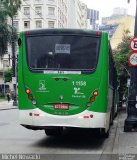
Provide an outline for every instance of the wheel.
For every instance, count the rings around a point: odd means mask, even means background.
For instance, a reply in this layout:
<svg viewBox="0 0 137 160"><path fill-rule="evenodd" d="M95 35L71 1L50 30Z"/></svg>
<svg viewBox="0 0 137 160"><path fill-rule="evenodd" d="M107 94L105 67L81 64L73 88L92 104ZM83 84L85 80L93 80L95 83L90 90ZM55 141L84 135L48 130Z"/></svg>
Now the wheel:
<svg viewBox="0 0 137 160"><path fill-rule="evenodd" d="M105 128L101 128L100 130L100 134L102 138L108 138L109 136L109 128L107 132L106 133Z"/></svg>
<svg viewBox="0 0 137 160"><path fill-rule="evenodd" d="M61 127L54 127L56 128L45 129L45 132L47 136L59 136L63 134L63 128Z"/></svg>

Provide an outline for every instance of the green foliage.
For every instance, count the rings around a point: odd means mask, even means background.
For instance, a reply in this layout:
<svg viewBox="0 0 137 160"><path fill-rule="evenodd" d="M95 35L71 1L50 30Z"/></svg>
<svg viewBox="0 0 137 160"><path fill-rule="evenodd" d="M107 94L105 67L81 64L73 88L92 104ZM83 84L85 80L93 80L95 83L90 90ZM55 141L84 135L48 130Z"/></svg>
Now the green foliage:
<svg viewBox="0 0 137 160"><path fill-rule="evenodd" d="M12 36L10 27L7 23L6 16L7 16L6 11L3 5L0 3L0 56L2 56L6 53L7 49L7 45L9 41L10 43L11 39L11 34Z"/></svg>
<svg viewBox="0 0 137 160"><path fill-rule="evenodd" d="M13 17L17 12L20 7L21 3L21 0L4 0L3 3L5 8L6 8L8 16L10 16L12 19Z"/></svg>
<svg viewBox="0 0 137 160"><path fill-rule="evenodd" d="M17 12L17 11L21 4L21 0L2 0L4 1L0 1L0 56L2 56L6 53L7 49L7 45L12 42L12 39L16 40L17 38L17 36L15 28L13 28L13 17ZM7 17L10 17L12 20L12 25L8 25L7 22Z"/></svg>
<svg viewBox="0 0 137 160"><path fill-rule="evenodd" d="M5 82L10 82L12 79L12 69L8 69L4 72L4 76Z"/></svg>
<svg viewBox="0 0 137 160"><path fill-rule="evenodd" d="M122 38L122 42L118 45L116 49L113 50L114 59L116 64L116 66L118 73L119 76L125 74L127 76L129 76L129 69L128 62L128 58L131 53L130 46L130 41L131 37L129 35L130 31L129 33L129 30L125 30L127 31L124 31L124 34Z"/></svg>
<svg viewBox="0 0 137 160"><path fill-rule="evenodd" d="M130 75L128 63L128 58L131 53L130 46L130 42L131 36L128 34L130 33L129 30L125 30L122 38L122 42L118 45L116 49L113 50L113 53L116 66L118 74L118 78L120 82L120 93L121 95L126 94L127 94L127 89L126 85L127 81L127 78L131 76Z"/></svg>

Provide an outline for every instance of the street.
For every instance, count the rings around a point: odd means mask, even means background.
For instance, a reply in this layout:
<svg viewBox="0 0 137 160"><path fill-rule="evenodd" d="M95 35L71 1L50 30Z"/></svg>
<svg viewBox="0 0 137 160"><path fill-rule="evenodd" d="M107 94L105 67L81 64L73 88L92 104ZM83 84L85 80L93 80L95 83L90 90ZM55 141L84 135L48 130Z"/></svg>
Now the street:
<svg viewBox="0 0 137 160"><path fill-rule="evenodd" d="M136 132L124 133L123 130L124 121L126 117L125 111L121 111L115 120L113 125L111 126L110 135L108 139L103 139L99 137L94 133L90 135L84 135L83 130L79 133L80 130L72 130L69 134L69 131L62 137L55 138L46 136L44 130L36 131L32 131L20 126L18 118L18 109L9 109L7 106L12 106L12 103L8 104L5 103L5 108L7 107L7 110L0 110L0 154L45 154L46 158L57 159L66 159L62 157L70 156L69 159L76 158L78 154L79 159L83 159L83 156L89 157L91 158L104 160L108 159L116 159L115 155L122 156L125 154L136 154L137 146L137 136ZM3 106L4 108L4 103Z"/></svg>

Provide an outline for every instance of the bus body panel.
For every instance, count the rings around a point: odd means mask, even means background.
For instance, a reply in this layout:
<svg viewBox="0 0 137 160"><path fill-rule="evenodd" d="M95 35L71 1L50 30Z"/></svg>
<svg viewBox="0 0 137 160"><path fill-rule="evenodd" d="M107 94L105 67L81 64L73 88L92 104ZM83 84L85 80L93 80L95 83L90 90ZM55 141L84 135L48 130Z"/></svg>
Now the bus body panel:
<svg viewBox="0 0 137 160"><path fill-rule="evenodd" d="M18 75L19 83L18 81L19 99L20 123L24 125L39 126L68 126L72 127L93 128L104 128L108 129L109 126L110 112L112 105L112 94L109 93L109 67L108 56L109 49L108 44L108 37L107 33L102 33L101 38L101 42L98 61L96 71L90 74L76 74L48 73L50 74L42 73L35 73L31 72L28 66L26 59L27 59L26 50L25 33L21 33L20 38L22 39L22 43L20 47L19 54ZM69 109L65 110L54 110L54 104L69 104ZM33 97L36 101L36 105L32 104L32 103L25 91L28 87L29 88ZM94 102L90 102L90 98L92 97L95 90L98 90L98 96L96 97ZM93 118L83 118L83 116L88 116L92 115L93 113ZM42 80L45 86L41 89L41 84ZM30 113L35 114L41 116L30 116ZM86 105L90 103L90 106ZM110 92L112 92L111 88Z"/></svg>
<svg viewBox="0 0 137 160"><path fill-rule="evenodd" d="M21 110L20 113L20 122L22 125L31 126L30 130L38 127L39 129L43 129L47 127L58 127L56 126L63 127L69 127L86 128L107 128L108 115L107 113L103 113L88 111L86 110L78 114L70 116L62 116L52 115L42 111L39 109L35 109L31 110L24 110L26 111ZM93 115L92 119L87 117L91 115ZM33 115L34 116L30 116L29 113L32 113ZM85 117L87 118L84 118Z"/></svg>

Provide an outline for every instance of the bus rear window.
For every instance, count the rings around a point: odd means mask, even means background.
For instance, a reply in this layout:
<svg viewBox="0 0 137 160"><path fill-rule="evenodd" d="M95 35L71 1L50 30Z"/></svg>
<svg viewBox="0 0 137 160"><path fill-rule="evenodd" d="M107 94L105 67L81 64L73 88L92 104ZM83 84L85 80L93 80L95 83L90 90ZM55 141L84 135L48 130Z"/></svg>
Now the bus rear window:
<svg viewBox="0 0 137 160"><path fill-rule="evenodd" d="M45 35L41 36L33 36L27 37L27 51L28 63L29 67L33 70L37 69L44 70L48 69L60 70L58 69L65 70L91 70L95 69L97 64L99 51L100 39L101 38L96 37L80 35L46 35L48 36Z"/></svg>

